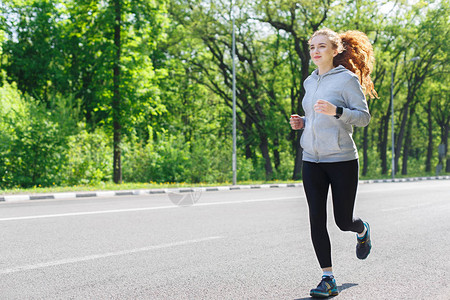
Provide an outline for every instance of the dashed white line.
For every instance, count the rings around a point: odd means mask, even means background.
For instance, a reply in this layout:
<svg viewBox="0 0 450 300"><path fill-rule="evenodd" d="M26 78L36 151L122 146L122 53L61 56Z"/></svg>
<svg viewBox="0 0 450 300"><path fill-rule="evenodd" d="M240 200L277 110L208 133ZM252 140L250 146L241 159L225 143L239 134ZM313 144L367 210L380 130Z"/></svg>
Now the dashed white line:
<svg viewBox="0 0 450 300"><path fill-rule="evenodd" d="M395 207L383 209L380 211L385 212L400 210L408 209L413 208L418 208L430 205L431 204L433 204L430 202L426 202L422 203L418 203L413 205L409 205L405 206Z"/></svg>
<svg viewBox="0 0 450 300"><path fill-rule="evenodd" d="M70 264L105 258L132 254L149 251L173 247L192 244L204 242L224 238L220 236L213 236L204 238L189 240L158 245L114 252L110 252L101 254L91 255L75 258L70 258L46 262L34 264L19 266L11 268L4 269L0 269L0 275L15 273L25 271L40 269L50 267Z"/></svg>
<svg viewBox="0 0 450 300"><path fill-rule="evenodd" d="M77 212L71 213L52 214L40 215L28 216L16 217L4 218L0 218L0 222L9 221L25 220L40 219L51 218L64 217L77 216L92 215L103 214L118 213L131 212L144 211L155 210L170 209L179 208L179 206L173 205L168 206L164 206L148 207L141 208L121 209L112 210L94 211ZM212 206L216 205L235 204L249 203L271 201L276 201L294 199L299 199L302 197L298 196L296 197L286 197L274 198L258 199L235 201L216 202L206 203L197 203L193 205L193 207Z"/></svg>

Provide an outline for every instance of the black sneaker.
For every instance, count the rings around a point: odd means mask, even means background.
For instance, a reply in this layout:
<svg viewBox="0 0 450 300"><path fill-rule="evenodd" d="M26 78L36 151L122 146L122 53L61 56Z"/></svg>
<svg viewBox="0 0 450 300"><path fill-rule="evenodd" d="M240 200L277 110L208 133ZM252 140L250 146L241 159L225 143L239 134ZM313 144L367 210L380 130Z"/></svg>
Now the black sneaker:
<svg viewBox="0 0 450 300"><path fill-rule="evenodd" d="M337 287L336 282L333 276L322 276L322 279L317 288L311 290L310 292L310 296L317 298L325 298L338 295L339 292Z"/></svg>
<svg viewBox="0 0 450 300"><path fill-rule="evenodd" d="M360 259L366 259L369 254L370 254L371 248L370 230L370 226L367 222L363 222L365 227L367 228L366 234L361 238L357 236L356 256Z"/></svg>

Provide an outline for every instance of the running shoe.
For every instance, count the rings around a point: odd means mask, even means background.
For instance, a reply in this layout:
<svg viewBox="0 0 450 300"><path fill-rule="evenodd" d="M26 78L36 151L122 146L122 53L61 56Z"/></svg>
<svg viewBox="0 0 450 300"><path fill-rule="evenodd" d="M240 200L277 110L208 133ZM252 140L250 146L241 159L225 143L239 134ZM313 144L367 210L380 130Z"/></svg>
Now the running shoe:
<svg viewBox="0 0 450 300"><path fill-rule="evenodd" d="M357 236L356 256L360 259L366 259L369 254L370 254L371 248L370 230L370 226L367 222L363 222L365 227L367 228L366 234L361 238Z"/></svg>
<svg viewBox="0 0 450 300"><path fill-rule="evenodd" d="M316 298L325 298L338 295L338 289L336 283L336 282L333 276L322 276L322 279L318 286L310 291L310 296Z"/></svg>

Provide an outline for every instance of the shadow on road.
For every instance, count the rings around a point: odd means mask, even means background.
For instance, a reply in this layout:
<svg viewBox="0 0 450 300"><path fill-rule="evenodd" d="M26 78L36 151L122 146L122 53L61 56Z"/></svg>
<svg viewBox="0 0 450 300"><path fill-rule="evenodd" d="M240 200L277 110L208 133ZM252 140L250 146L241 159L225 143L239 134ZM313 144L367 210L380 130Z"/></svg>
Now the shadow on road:
<svg viewBox="0 0 450 300"><path fill-rule="evenodd" d="M358 285L359 284L351 283L345 283L339 286L338 287L339 292L343 292L342 291L347 289ZM301 300L314 299L311 297L306 297L302 298L297 298L294 300ZM333 298L335 297L331 297L329 298Z"/></svg>
<svg viewBox="0 0 450 300"><path fill-rule="evenodd" d="M351 283L345 283L339 286L338 287L339 292L343 291L344 290L358 285L359 284Z"/></svg>

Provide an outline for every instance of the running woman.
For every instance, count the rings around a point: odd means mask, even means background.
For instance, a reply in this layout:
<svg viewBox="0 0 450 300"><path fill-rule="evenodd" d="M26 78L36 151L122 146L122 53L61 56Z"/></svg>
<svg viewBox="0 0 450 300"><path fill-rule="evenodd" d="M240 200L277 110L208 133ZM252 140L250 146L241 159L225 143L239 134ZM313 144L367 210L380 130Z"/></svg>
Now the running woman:
<svg viewBox="0 0 450 300"><path fill-rule="evenodd" d="M363 127L368 125L371 118L365 96L378 97L370 76L374 60L373 49L367 35L358 31L349 31L339 34L326 28L315 32L309 40L310 55L317 68L304 82L305 96L301 102L306 116L292 115L290 121L292 129L297 130L304 129L300 142L303 149L303 167L302 172L303 184L309 209L310 227L313 246L323 274L322 279L318 286L310 291L312 297L326 297L338 295L338 290L332 268L330 240L327 229L327 216L326 207L328 191L331 185L334 216L337 226L343 231L351 231L357 234L356 256L360 259L366 259L371 249L370 228L368 223L353 215L358 183L359 169L358 152L352 137L353 126Z"/></svg>

